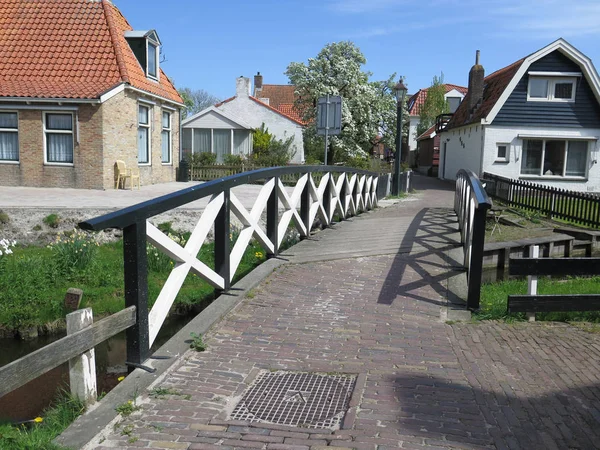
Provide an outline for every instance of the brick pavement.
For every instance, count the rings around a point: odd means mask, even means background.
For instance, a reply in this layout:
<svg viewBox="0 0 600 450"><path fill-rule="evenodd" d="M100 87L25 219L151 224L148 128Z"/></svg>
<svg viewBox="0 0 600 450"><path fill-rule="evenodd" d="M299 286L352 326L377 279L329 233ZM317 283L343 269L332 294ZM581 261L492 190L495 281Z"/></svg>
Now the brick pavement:
<svg viewBox="0 0 600 450"><path fill-rule="evenodd" d="M291 449L345 448L368 449L407 448L588 449L600 447L599 336L564 324L442 323L439 310L445 303L445 281L453 271L453 263L442 250L455 244L455 235L446 231L451 223L447 210L437 208L447 194L425 189L420 195L420 202L375 212L373 218L414 215L410 238L419 244L412 252L285 265L265 280L251 295L206 335L207 351L199 353L190 350L154 388L169 389L158 396L144 391L136 401L142 408L115 426L98 448L136 448L208 449L238 448ZM284 370L359 374L348 411L338 431L226 420L238 398L261 371Z"/></svg>

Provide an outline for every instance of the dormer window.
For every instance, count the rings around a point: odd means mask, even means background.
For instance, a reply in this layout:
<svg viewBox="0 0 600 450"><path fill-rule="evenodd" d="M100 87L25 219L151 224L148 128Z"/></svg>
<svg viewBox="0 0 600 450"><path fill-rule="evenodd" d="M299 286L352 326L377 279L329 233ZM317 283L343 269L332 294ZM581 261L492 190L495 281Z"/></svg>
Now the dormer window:
<svg viewBox="0 0 600 450"><path fill-rule="evenodd" d="M148 31L129 31L125 32L125 37L145 74L150 79L158 81L160 77L160 69L159 65L160 47L161 43L155 30Z"/></svg>
<svg viewBox="0 0 600 450"><path fill-rule="evenodd" d="M578 78L582 74L562 74L558 73L553 76L549 73L539 73L529 72L529 79L527 101L534 101L563 102L574 102L575 100L577 82Z"/></svg>
<svg viewBox="0 0 600 450"><path fill-rule="evenodd" d="M158 73L158 49L156 45L148 41L147 44L147 51L148 55L147 66L147 73L148 77L158 79L157 71Z"/></svg>

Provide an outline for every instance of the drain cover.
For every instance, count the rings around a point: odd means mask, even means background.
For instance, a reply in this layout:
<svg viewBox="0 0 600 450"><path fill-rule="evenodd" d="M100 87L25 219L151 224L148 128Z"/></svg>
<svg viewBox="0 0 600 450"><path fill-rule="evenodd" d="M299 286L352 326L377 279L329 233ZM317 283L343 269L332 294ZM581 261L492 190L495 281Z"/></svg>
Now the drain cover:
<svg viewBox="0 0 600 450"><path fill-rule="evenodd" d="M263 422L312 428L338 428L342 418L347 410L350 397L356 379L356 375L329 375L299 372L280 372L262 372L254 383L244 394L242 399L231 414L231 419L253 422Z"/></svg>

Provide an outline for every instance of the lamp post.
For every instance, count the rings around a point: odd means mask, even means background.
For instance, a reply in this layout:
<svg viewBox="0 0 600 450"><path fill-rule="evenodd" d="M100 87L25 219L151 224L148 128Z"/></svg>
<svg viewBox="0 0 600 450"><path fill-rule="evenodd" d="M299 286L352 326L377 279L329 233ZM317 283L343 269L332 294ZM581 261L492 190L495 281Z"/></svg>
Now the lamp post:
<svg viewBox="0 0 600 450"><path fill-rule="evenodd" d="M395 171L394 182L392 186L392 195L399 195L401 191L400 187L401 159L402 131L403 107L407 90L407 89L403 82L403 78L401 77L399 82L394 86L394 93L397 100L397 115L396 144L395 167Z"/></svg>

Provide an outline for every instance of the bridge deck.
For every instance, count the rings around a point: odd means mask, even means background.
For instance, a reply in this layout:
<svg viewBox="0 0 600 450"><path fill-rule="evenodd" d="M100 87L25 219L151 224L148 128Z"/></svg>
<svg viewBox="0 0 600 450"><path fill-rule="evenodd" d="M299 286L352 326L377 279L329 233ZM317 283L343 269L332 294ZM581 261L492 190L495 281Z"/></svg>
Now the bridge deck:
<svg viewBox="0 0 600 450"><path fill-rule="evenodd" d="M118 426L107 429L99 448L146 447L180 449L242 448L299 449L329 447L367 449L420 448L595 448L600 441L599 336L562 324L443 323L439 312L446 302L447 281L457 265L447 252L457 245L456 224L451 212L452 192L446 184L417 177L417 198L341 223L290 249L284 256L288 261L260 284L246 299L206 334L207 352L188 351L153 388L169 389L161 396L138 393L142 408ZM348 411L338 431L227 420L237 400L262 372L273 373L278 370L358 374Z"/></svg>

